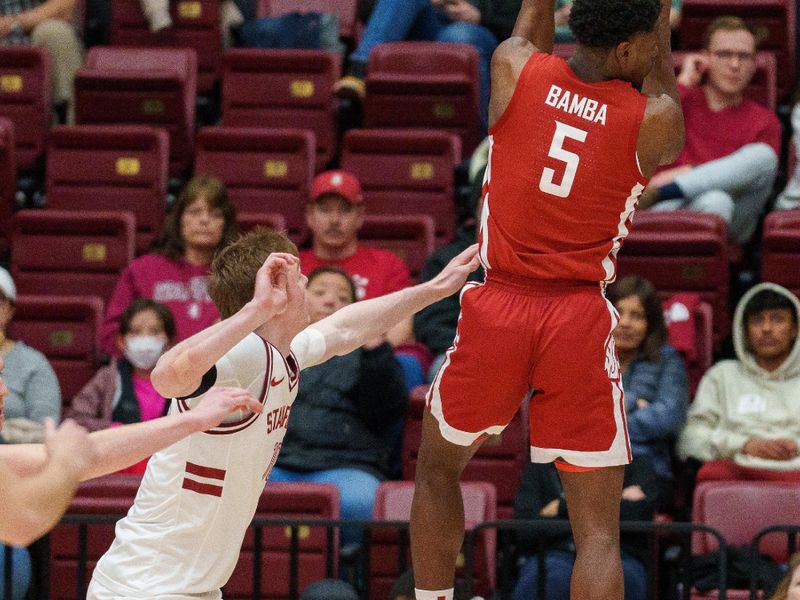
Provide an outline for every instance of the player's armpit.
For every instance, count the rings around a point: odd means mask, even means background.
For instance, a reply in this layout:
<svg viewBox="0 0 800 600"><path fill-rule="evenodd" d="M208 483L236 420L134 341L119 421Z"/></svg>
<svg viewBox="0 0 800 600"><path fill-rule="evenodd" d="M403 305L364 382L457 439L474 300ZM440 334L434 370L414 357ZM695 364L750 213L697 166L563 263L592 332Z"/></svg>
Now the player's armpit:
<svg viewBox="0 0 800 600"><path fill-rule="evenodd" d="M640 128L637 144L637 154L643 175L648 178L652 176L659 167L674 162L682 150L684 142L684 124L682 111L679 103L669 96L665 94L660 96L648 98L644 119Z"/></svg>
<svg viewBox="0 0 800 600"><path fill-rule="evenodd" d="M537 50L531 42L521 37L511 37L500 44L493 53L491 68L491 91L489 111L489 126L494 125L504 112L513 96L517 82L524 67L531 55Z"/></svg>

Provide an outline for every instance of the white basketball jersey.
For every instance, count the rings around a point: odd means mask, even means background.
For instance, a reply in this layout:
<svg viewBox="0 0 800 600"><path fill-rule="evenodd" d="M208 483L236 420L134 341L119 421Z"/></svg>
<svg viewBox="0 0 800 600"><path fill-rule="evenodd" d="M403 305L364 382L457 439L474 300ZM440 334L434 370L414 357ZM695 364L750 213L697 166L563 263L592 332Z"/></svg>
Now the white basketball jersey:
<svg viewBox="0 0 800 600"><path fill-rule="evenodd" d="M250 334L217 362L215 385L247 388L264 406L262 413L203 432L196 433L155 454L150 460L136 499L127 516L116 524L114 543L98 563L93 576L98 583L122 597L149 598L174 595L205 594L216 591L227 582L235 567L246 530L252 519L269 473L277 458L286 429L291 405L297 394L300 369L316 364L325 350L324 338L316 330L306 329L293 340L291 354L286 357L256 334ZM170 413L189 410L187 399L172 400Z"/></svg>

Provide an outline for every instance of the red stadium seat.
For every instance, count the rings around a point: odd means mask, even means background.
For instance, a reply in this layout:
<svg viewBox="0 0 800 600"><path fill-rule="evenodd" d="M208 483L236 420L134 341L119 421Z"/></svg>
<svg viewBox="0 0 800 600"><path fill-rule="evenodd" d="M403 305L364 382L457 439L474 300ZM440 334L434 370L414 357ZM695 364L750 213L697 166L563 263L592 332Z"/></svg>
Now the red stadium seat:
<svg viewBox="0 0 800 600"><path fill-rule="evenodd" d="M267 483L256 512L256 517L275 519L288 519L309 520L314 518L335 520L339 518L339 490L334 484L293 483ZM273 600L290 600L290 531L288 527L265 527L263 531L261 573L261 595L257 598ZM298 572L299 576L298 589L299 593L313 582L327 577L327 565L329 560L335 572L338 565L338 534L334 531L332 550L328 552L326 532L325 527L301 526L298 532ZM252 527L247 531L236 568L228 583L223 590L225 598L255 598L253 587L253 552L255 531Z"/></svg>
<svg viewBox="0 0 800 600"><path fill-rule="evenodd" d="M15 316L10 326L10 337L21 340L46 355L57 375L64 403L68 403L71 399L95 373L98 367L96 351L98 333L103 311L103 303L99 298L92 296L30 296L20 295L17 299Z"/></svg>
<svg viewBox="0 0 800 600"><path fill-rule="evenodd" d="M259 0L258 13L260 17L269 17L280 16L292 12L308 12L331 13L336 14L338 21L340 38L355 43L360 35L360 26L357 15L357 0Z"/></svg>
<svg viewBox="0 0 800 600"><path fill-rule="evenodd" d="M237 223L241 232L243 233L251 230L258 226L272 228L281 231L287 231L287 225L285 217L279 213L245 213L237 212Z"/></svg>
<svg viewBox="0 0 800 600"><path fill-rule="evenodd" d="M222 102L222 124L231 127L268 127L308 129L315 134L317 151L316 170L322 170L333 157L336 147L336 125L337 103L332 93L333 86L339 75L340 67L338 56L322 50L290 50L234 49L227 53L223 61Z"/></svg>
<svg viewBox="0 0 800 600"><path fill-rule="evenodd" d="M343 138L341 164L342 168L356 175L362 184L368 214L396 214L405 215L416 213L432 215L435 224L437 243L441 245L448 243L453 237L455 224L454 169L461 157L460 140L456 135L442 131L390 129L355 129L347 132Z"/></svg>
<svg viewBox="0 0 800 600"><path fill-rule="evenodd" d="M400 574L399 535L393 528L374 528L371 533L370 578L370 598L388 598L391 585ZM377 521L409 521L414 488L414 481L385 481L380 484L376 494L373 519ZM464 508L466 528L470 529L483 522L497 519L496 493L493 484L482 482L462 482L461 486ZM474 592L488 597L495 588L496 534L495 530L482 530L474 547ZM456 561L460 568L464 564L462 554ZM407 556L404 564L411 566Z"/></svg>
<svg viewBox="0 0 800 600"><path fill-rule="evenodd" d="M358 234L359 243L389 250L398 255L408 267L413 278L418 278L428 257L433 253L435 247L434 222L430 215L412 214L407 216L397 215L366 215L364 223Z"/></svg>
<svg viewBox="0 0 800 600"><path fill-rule="evenodd" d="M8 118L14 123L17 154L17 166L21 169L29 169L34 166L45 150L45 142L51 119L51 61L47 50L40 47L0 47L0 117Z"/></svg>
<svg viewBox="0 0 800 600"><path fill-rule="evenodd" d="M170 134L170 175L181 176L192 162L195 119L195 101L197 85L197 60L194 50L171 48L120 48L95 46L88 52L85 67L78 71L75 80L76 121L80 124L111 125L146 125L165 128Z"/></svg>
<svg viewBox="0 0 800 600"><path fill-rule="evenodd" d="M313 133L306 130L246 128L241 127L207 127L200 131L197 138L197 150L195 160L195 174L200 175L214 175L226 184L230 197L239 211L246 213L279 213L283 215L288 226L290 237L296 241L303 240L306 231L305 212L311 180L314 172L315 146Z"/></svg>
<svg viewBox="0 0 800 600"><path fill-rule="evenodd" d="M687 304L693 304L699 300L699 295L689 293L670 298L664 304L664 315L668 332L668 343L682 353L688 373L690 398L693 397L700 379L713 362L713 308L706 302L698 302L692 316L688 310ZM694 322L693 339L684 333L679 323L689 321L693 318ZM667 303L672 303L668 308Z"/></svg>
<svg viewBox="0 0 800 600"><path fill-rule="evenodd" d="M172 22L172 26L156 34L150 33L148 23L142 12L139 0L114 0L111 4L110 41L113 46L191 48L196 52L198 72L197 88L199 93L206 94L211 92L219 76L223 52L219 18L220 12L220 0L181 0L169 3Z"/></svg>
<svg viewBox="0 0 800 600"><path fill-rule="evenodd" d="M792 83L795 76L795 47L796 0L686 0L683 4L679 33L682 48L689 50L700 49L703 44L703 36L709 24L716 18L722 15L734 15L745 19L763 39L758 48L774 53L777 60L777 79L779 95L783 98L792 88Z"/></svg>
<svg viewBox="0 0 800 600"><path fill-rule="evenodd" d="M667 212L644 211L636 214L632 231L618 254L618 278L633 274L637 274L650 280L664 299L678 292L695 292L713 307L713 326L715 343L720 342L730 331L730 321L728 305L729 271L727 228L725 221L717 215L682 210Z"/></svg>
<svg viewBox="0 0 800 600"><path fill-rule="evenodd" d="M14 125L10 120L0 117L0 256L4 256L8 252L11 229L11 220L14 207L16 187L16 156L14 130Z"/></svg>
<svg viewBox="0 0 800 600"><path fill-rule="evenodd" d="M165 198L167 190L169 157L168 136L163 129L138 126L71 126L54 128L51 133L47 154L47 206L52 209L81 211L104 210L118 210L123 207L135 214L137 227L136 244L137 254L145 253L162 228L165 216Z"/></svg>
<svg viewBox="0 0 800 600"><path fill-rule="evenodd" d="M413 42L405 41L377 45L370 54L367 72L364 127L421 128L441 129L460 135L464 156L468 156L482 139L480 109L480 86L478 74L478 53L472 45L436 42Z"/></svg>
<svg viewBox="0 0 800 600"><path fill-rule="evenodd" d="M112 212L37 210L19 211L14 217L12 233L12 272L20 293L42 295L92 295L106 301L112 292L120 272L134 256L135 220L131 213L118 211Z"/></svg>
<svg viewBox="0 0 800 600"><path fill-rule="evenodd" d="M777 283L788 288L796 295L800 295L800 210L790 210L788 211L774 211L768 214L764 222L762 252L761 280Z"/></svg>

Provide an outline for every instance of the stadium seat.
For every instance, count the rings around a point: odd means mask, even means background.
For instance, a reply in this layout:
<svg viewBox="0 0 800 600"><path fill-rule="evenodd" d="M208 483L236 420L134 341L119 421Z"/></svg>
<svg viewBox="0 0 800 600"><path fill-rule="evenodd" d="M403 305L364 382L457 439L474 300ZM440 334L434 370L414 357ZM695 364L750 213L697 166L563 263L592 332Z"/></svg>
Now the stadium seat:
<svg viewBox="0 0 800 600"><path fill-rule="evenodd" d="M796 295L800 295L800 210L772 211L765 217L763 232L761 276L761 280L777 283L788 288Z"/></svg>
<svg viewBox="0 0 800 600"><path fill-rule="evenodd" d="M114 46L191 48L196 52L198 73L197 86L199 94L209 94L218 80L223 52L220 28L220 0L181 0L169 3L172 26L156 34L150 32L148 23L141 9L140 0L114 0L111 4L110 31L110 43Z"/></svg>
<svg viewBox="0 0 800 600"><path fill-rule="evenodd" d="M722 15L735 15L744 19L755 29L757 36L764 36L758 48L774 53L777 60L777 80L779 97L783 97L790 92L795 75L795 47L796 0L686 0L683 4L679 31L681 48L693 50L702 48L704 32L710 23L716 18Z"/></svg>
<svg viewBox="0 0 800 600"><path fill-rule="evenodd" d="M400 257L408 267L414 280L418 278L428 257L433 253L435 246L434 221L429 215L419 214L404 215L366 215L364 223L358 234L359 243L365 246L372 246L392 251ZM372 209L368 205L367 210Z"/></svg>
<svg viewBox="0 0 800 600"><path fill-rule="evenodd" d="M59 380L63 404L68 403L72 398L95 373L99 365L96 356L97 336L103 312L103 303L99 298L92 296L32 296L20 295L17 299L15 315L10 327L9 337L22 341L46 355Z"/></svg>
<svg viewBox="0 0 800 600"><path fill-rule="evenodd" d="M513 518L514 501L523 467L529 459L528 422L527 410L522 408L503 432L486 440L464 469L461 480L472 482L489 482L495 487L497 498L497 512L499 518ZM425 407L425 397L428 385L414 387L411 392L403 435L402 456L402 475L405 480L413 481L415 476L417 455L421 440L422 418Z"/></svg>
<svg viewBox="0 0 800 600"><path fill-rule="evenodd" d="M699 302L694 310L694 315L690 315L685 304L682 308L673 304L668 312L665 306L665 316L668 332L668 343L682 353L688 373L690 399L693 398L698 384L703 375L712 365L714 344L713 335L713 307L706 302ZM676 323L689 320L693 317L694 321L693 345L690 349L682 347L682 342L689 341L676 336ZM679 298L674 297L670 299L678 302ZM691 294L698 299L698 295Z"/></svg>
<svg viewBox="0 0 800 600"><path fill-rule="evenodd" d="M370 578L370 598L389 598L389 589L402 571L401 565L411 566L410 557L400 557L400 534L393 528L375 527L371 533ZM380 484L376 494L373 517L377 521L409 521L414 488L414 481L385 481ZM466 529L470 529L483 522L496 520L496 493L493 485L485 482L461 482L461 488L464 507ZM488 528L480 533L474 547L474 565L473 592L489 598L495 587L496 543L496 531ZM464 554L458 556L456 576L463 576Z"/></svg>
<svg viewBox="0 0 800 600"><path fill-rule="evenodd" d="M0 117L4 117L14 122L17 157L17 167L23 170L32 169L45 150L45 141L52 117L51 106L51 59L46 49L39 47L18 47L0 47Z"/></svg>
<svg viewBox="0 0 800 600"><path fill-rule="evenodd" d="M336 14L338 21L340 38L353 44L357 43L360 33L360 27L357 14L357 0L259 0L258 12L260 17L274 17L293 12L308 12L331 13Z"/></svg>
<svg viewBox="0 0 800 600"><path fill-rule="evenodd" d="M247 213L237 212L237 222L240 232L244 233L253 229L258 226L266 227L275 229L279 231L287 231L287 225L285 217L279 213Z"/></svg>
<svg viewBox="0 0 800 600"><path fill-rule="evenodd" d="M197 60L194 50L183 48L121 48L96 46L89 50L84 68L79 70L75 78L76 123L80 124L109 125L146 125L165 128L170 135L170 175L177 177L185 173L193 158L195 115L195 100L197 85Z"/></svg>
<svg viewBox="0 0 800 600"><path fill-rule="evenodd" d="M13 275L20 293L42 295L94 295L105 301L110 297L120 272L134 258L135 220L131 213L119 211L110 212L37 210L25 210L17 213L13 218L11 251Z"/></svg>
<svg viewBox="0 0 800 600"><path fill-rule="evenodd" d="M8 253L11 228L11 220L14 208L16 187L16 156L14 130L14 125L10 120L0 117L0 256L4 256Z"/></svg>
<svg viewBox="0 0 800 600"><path fill-rule="evenodd" d="M164 222L169 160L168 137L163 129L138 126L88 126L65 126L53 128L48 145L46 187L48 208L73 211L118 210L122 207L134 213L136 220L136 253L145 253L160 231Z"/></svg>
<svg viewBox="0 0 800 600"><path fill-rule="evenodd" d="M242 127L206 127L198 133L195 163L195 175L214 175L226 184L231 199L239 211L246 213L279 213L284 215L291 239L299 242L306 236L305 213L311 179L314 173L315 147L314 134L307 130L247 128Z"/></svg>
<svg viewBox="0 0 800 600"><path fill-rule="evenodd" d="M67 511L67 515L91 514L110 515L120 518L124 516L133 503L141 481L141 476L112 474L82 483L79 487ZM85 597L85 590L78 591L79 554L80 542L78 524L59 523L51 532L49 536L50 547L49 562L49 599L54 600L77 600ZM86 548L87 552L87 570L84 583L87 587L97 561L108 549L114 539L114 523L98 524L87 526Z"/></svg>
<svg viewBox="0 0 800 600"><path fill-rule="evenodd" d="M370 54L367 72L364 127L421 128L439 129L458 134L462 141L463 156L468 157L482 139L480 108L480 87L478 73L478 53L472 45L454 43L405 41L377 45Z"/></svg>
<svg viewBox="0 0 800 600"><path fill-rule="evenodd" d="M384 214L407 215L414 213L428 214L433 217L436 228L436 240L438 245L448 244L453 237L455 225L454 170L461 158L460 139L454 134L435 130L355 129L347 132L343 138L341 162L342 169L355 174L361 182L368 213L372 215Z"/></svg>
<svg viewBox="0 0 800 600"><path fill-rule="evenodd" d="M322 170L333 158L336 148L336 129L337 103L332 93L332 88L340 73L340 57L322 50L291 50L233 49L226 54L223 61L222 90L222 124L231 127L268 127L310 129L315 135L317 152L316 170Z"/></svg>
<svg viewBox="0 0 800 600"><path fill-rule="evenodd" d="M713 307L713 328L715 345L726 337L730 329L730 319L728 306L729 272L727 229L725 221L717 215L681 210L668 212L643 211L636 214L632 231L625 241L618 255L618 278L633 274L645 277L653 283L663 300L678 292L695 292Z"/></svg>
<svg viewBox="0 0 800 600"><path fill-rule="evenodd" d="M236 569L223 591L225 598L256 598L272 600L290 600L290 544L291 536L289 527L272 526L263 528L261 571L261 594L256 596L253 587L253 558L255 530L251 527L246 533ZM268 483L260 499L256 513L256 518L299 520L324 519L339 520L339 489L333 484L295 483ZM335 530L330 553L327 544L326 528L303 525L298 529L298 593L316 580L336 576L327 572L328 564L335 571L338 565L338 534Z"/></svg>
<svg viewBox="0 0 800 600"><path fill-rule="evenodd" d="M778 95L777 78L777 69L775 55L770 52L762 51L757 53L756 62L756 70L752 80L745 91L746 97L761 104L774 112L776 108ZM685 59L691 52L683 51L681 52L673 52L672 57L676 74L678 74Z"/></svg>
<svg viewBox="0 0 800 600"><path fill-rule="evenodd" d="M700 483L695 490L692 514L692 522L709 526L719 531L730 546L749 545L758 531L774 525L800 525L800 487L792 483L756 481L714 481ZM764 535L759 549L778 563L786 564L788 558L788 547L785 534ZM692 537L692 555L699 555L718 550L718 544L713 536L696 532ZM732 600L744 600L750 598L749 590L728 590L728 598ZM704 594L693 591L692 598L698 600L718 597L716 593Z"/></svg>

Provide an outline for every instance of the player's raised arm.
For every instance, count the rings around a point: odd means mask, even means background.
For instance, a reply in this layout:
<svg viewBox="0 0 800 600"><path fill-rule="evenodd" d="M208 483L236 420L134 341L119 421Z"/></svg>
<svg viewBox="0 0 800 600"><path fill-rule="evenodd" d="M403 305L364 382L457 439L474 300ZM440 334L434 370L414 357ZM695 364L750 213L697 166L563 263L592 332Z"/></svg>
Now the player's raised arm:
<svg viewBox="0 0 800 600"><path fill-rule="evenodd" d="M325 354L315 362L322 362L335 355L344 355L361 346L368 341L388 331L391 327L429 305L458 291L464 284L468 275L478 267L477 245L472 245L453 259L438 276L427 282L380 297L358 302L347 306L310 327L322 334L325 339Z"/></svg>
<svg viewBox="0 0 800 600"><path fill-rule="evenodd" d="M525 39L538 51L550 53L554 48L555 27L555 0L523 0L513 31L511 36Z"/></svg>

